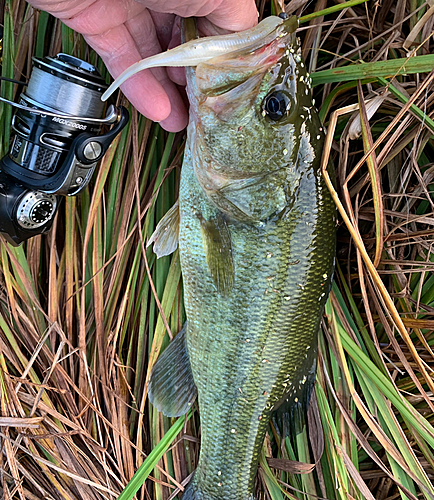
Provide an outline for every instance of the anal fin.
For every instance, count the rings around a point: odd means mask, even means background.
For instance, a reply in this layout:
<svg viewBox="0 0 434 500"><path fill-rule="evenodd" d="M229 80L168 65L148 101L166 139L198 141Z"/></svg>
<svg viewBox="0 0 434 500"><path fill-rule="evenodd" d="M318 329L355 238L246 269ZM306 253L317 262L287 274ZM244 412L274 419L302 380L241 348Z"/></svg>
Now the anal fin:
<svg viewBox="0 0 434 500"><path fill-rule="evenodd" d="M180 221L179 210L179 204L177 200L174 205L169 210L162 218L159 222L155 230L147 242L147 247L154 243L153 250L157 257L158 258L169 255L175 251L178 245L179 235L179 225Z"/></svg>
<svg viewBox="0 0 434 500"><path fill-rule="evenodd" d="M197 389L193 379L186 343L186 323L182 329L175 338L160 356L155 364L151 374L148 390L149 399L156 409L169 417L175 417L183 415L187 412L193 403L197 395Z"/></svg>

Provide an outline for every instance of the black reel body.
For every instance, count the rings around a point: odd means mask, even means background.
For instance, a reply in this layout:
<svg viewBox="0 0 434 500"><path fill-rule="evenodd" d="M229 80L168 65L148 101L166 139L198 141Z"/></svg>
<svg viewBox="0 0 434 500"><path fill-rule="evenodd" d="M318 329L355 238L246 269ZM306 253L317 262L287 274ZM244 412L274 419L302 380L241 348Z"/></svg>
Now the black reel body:
<svg viewBox="0 0 434 500"><path fill-rule="evenodd" d="M26 90L21 94L19 106L12 119L11 143L8 154L0 160L0 230L10 243L17 245L29 238L47 231L51 226L62 196L76 195L88 184L98 162L102 158L112 141L129 120L126 108L111 109L107 117L102 118L104 104L100 98L107 86L96 69L91 65L67 54L58 54L55 58L33 59L33 70ZM115 123L114 127L105 134L101 134L102 123Z"/></svg>

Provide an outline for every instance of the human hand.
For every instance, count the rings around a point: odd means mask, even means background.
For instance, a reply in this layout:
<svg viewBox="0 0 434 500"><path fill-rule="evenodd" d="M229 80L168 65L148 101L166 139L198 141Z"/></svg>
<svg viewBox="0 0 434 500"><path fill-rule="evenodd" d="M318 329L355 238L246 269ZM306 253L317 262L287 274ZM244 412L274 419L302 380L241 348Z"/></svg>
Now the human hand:
<svg viewBox="0 0 434 500"><path fill-rule="evenodd" d="M35 8L47 11L76 31L84 35L85 40L102 58L111 74L115 78L131 65L139 60L174 47L179 41L179 23L175 22L175 15L186 17L194 16L203 17L222 30L239 31L253 27L257 21L257 12L254 0L86 0L29 0ZM187 125L188 116L184 101L175 83L183 83L178 70L172 69L168 75L166 68L157 68L140 72L122 85L123 92L137 110L147 117L155 121L159 121L162 127L169 131L180 131Z"/></svg>

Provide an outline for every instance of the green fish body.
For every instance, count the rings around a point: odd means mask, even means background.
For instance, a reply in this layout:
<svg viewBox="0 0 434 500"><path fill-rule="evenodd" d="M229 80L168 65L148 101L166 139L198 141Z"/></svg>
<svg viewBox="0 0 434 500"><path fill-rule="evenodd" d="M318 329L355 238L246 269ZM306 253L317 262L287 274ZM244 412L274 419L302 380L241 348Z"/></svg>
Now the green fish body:
<svg viewBox="0 0 434 500"><path fill-rule="evenodd" d="M319 323L330 286L335 252L335 211L333 202L320 172L324 133L312 101L309 79L293 34L295 22L291 18L277 27L271 41L219 57L188 71L188 94L191 106L187 145L182 170L179 197L179 242L187 319L186 327L159 359L151 378L150 399L159 409L169 415L185 414L197 391L201 423L201 447L198 467L183 495L183 500L250 500L254 498L254 480L266 430L272 416L277 414L276 425L297 414L290 410L307 402L314 382Z"/></svg>

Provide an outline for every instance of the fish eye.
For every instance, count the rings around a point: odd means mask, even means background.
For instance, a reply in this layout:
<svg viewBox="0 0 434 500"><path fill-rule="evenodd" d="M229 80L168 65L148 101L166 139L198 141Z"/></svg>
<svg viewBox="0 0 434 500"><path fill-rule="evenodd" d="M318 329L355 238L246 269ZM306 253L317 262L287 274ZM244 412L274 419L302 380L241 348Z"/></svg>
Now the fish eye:
<svg viewBox="0 0 434 500"><path fill-rule="evenodd" d="M290 100L288 96L284 92L280 91L274 91L265 98L263 104L263 109L266 115L271 119L275 121L279 120L288 113L290 106Z"/></svg>

